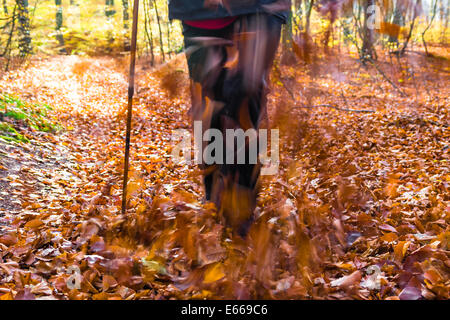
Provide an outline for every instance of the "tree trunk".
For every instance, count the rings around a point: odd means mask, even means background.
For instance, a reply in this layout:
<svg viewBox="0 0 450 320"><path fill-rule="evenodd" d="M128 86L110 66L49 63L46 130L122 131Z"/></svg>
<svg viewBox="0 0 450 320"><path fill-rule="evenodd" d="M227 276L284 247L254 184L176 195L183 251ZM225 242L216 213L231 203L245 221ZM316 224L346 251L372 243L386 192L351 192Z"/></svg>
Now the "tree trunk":
<svg viewBox="0 0 450 320"><path fill-rule="evenodd" d="M160 48L162 56L164 62L166 61L165 56L164 48L163 44L163 40L162 29L160 18L157 5L156 0L153 0L153 7L154 7L158 25L159 30L159 34Z"/></svg>
<svg viewBox="0 0 450 320"><path fill-rule="evenodd" d="M425 39L425 33L428 31L432 24L436 15L437 9L437 4L438 0L435 0L434 5L432 9L432 15L429 23L422 33L421 35L423 43L425 49L426 55L430 55L429 54L427 46Z"/></svg>
<svg viewBox="0 0 450 320"><path fill-rule="evenodd" d="M305 16L306 21L305 22L305 32L309 37L310 23L310 19L312 11L313 6L314 4L314 0L310 0L310 2L306 12L306 18Z"/></svg>
<svg viewBox="0 0 450 320"><path fill-rule="evenodd" d="M290 12L288 18L287 23L283 26L282 43L282 48L281 63L285 65L290 65L294 63L295 63L295 57L293 52L293 48L292 44L293 40L293 29L292 31L293 23L293 17L292 12Z"/></svg>
<svg viewBox="0 0 450 320"><path fill-rule="evenodd" d="M448 25L448 20L450 13L450 0L447 1L447 6L444 5L444 1L446 0L442 0L441 18L442 20L441 29L442 27L441 40L441 44L444 44L446 41L446 37Z"/></svg>
<svg viewBox="0 0 450 320"><path fill-rule="evenodd" d="M413 8L413 18L410 27L409 32L405 40L402 48L400 52L401 55L403 55L406 50L407 47L410 39L411 38L418 12L418 7L421 3L421 0L417 0L415 5Z"/></svg>
<svg viewBox="0 0 450 320"><path fill-rule="evenodd" d="M56 28L55 26L56 34L56 38L61 48L60 51L62 53L67 53L66 49L65 48L65 44L63 35L61 31L61 29L63 25L63 15L62 0L55 0L56 9Z"/></svg>
<svg viewBox="0 0 450 320"><path fill-rule="evenodd" d="M114 8L114 0L106 0L105 3L105 16L109 18L114 16L116 12Z"/></svg>
<svg viewBox="0 0 450 320"><path fill-rule="evenodd" d="M130 51L130 47L129 30L129 4L128 0L122 0L123 16L124 39L124 50L126 51Z"/></svg>
<svg viewBox="0 0 450 320"><path fill-rule="evenodd" d="M170 60L172 52L171 47L171 22L168 18L167 23L167 30L166 28L167 34L167 38L168 54Z"/></svg>
<svg viewBox="0 0 450 320"><path fill-rule="evenodd" d="M376 0L365 0L364 5L364 14L363 37L363 42L361 52L362 50L362 58L363 60L367 58L373 59L375 57L374 46L374 30L370 27L368 22L371 17L371 14L369 14L369 9L374 6Z"/></svg>
<svg viewBox="0 0 450 320"><path fill-rule="evenodd" d="M19 54L21 58L25 58L27 56L32 53L32 48L30 30L30 23L28 11L28 0L16 0L17 7L18 11L18 21L19 23L18 28L20 36L19 37Z"/></svg>
<svg viewBox="0 0 450 320"><path fill-rule="evenodd" d="M148 43L150 47L151 57L151 65L154 66L155 60L154 52L153 35L151 26L150 11L148 8L149 7L148 0L143 0L144 5L144 9L145 27L145 33Z"/></svg>
<svg viewBox="0 0 450 320"><path fill-rule="evenodd" d="M116 12L114 8L114 0L105 0L105 15L107 19L109 27L108 26L107 37L108 41L111 45L114 41L114 37L112 32L112 28L109 24L114 16Z"/></svg>
<svg viewBox="0 0 450 320"><path fill-rule="evenodd" d="M1 57L7 56L8 54L8 61L6 66L6 70L8 69L10 57L11 47L12 40L15 28L16 18L15 18L17 6L18 5L14 6L13 12L11 20L11 24L6 45L5 45L3 50L0 54Z"/></svg>
<svg viewBox="0 0 450 320"><path fill-rule="evenodd" d="M305 19L306 19L305 24L304 40L303 51L303 56L306 63L310 63L310 19L314 2L314 0L310 0L309 6L307 9Z"/></svg>
<svg viewBox="0 0 450 320"><path fill-rule="evenodd" d="M293 35L298 36L299 33L303 31L303 23L302 25L303 17L303 11L302 7L303 3L303 0L294 0L293 3L293 9L295 13L292 18L293 26ZM299 21L300 23L297 22Z"/></svg>

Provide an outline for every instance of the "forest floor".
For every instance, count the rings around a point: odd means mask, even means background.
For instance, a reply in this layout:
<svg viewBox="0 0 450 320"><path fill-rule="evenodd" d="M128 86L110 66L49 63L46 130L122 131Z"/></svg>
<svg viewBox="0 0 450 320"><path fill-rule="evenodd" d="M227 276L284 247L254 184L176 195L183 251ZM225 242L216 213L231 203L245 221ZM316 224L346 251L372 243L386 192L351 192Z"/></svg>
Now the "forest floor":
<svg viewBox="0 0 450 320"><path fill-rule="evenodd" d="M335 54L307 65L275 67L269 103L271 126L280 129L280 174L263 178L256 219L247 239L236 238L224 227L213 205L203 203L200 173L195 167L172 163L172 129L190 128L188 82L183 56L178 56L167 65L154 69L139 64L133 120L129 209L125 217L120 214L127 84L125 59L62 56L30 62L27 66L0 76L0 93L18 97L23 100L52 106L48 116L64 128L55 132L44 132L27 127L25 123L3 119L18 126L28 142L17 143L0 140L0 299L201 299L205 298L332 299L448 299L450 283L449 101L450 53L448 49L433 48L434 57L426 57L420 52L409 52L401 60L384 56L374 65L365 66L352 56Z"/></svg>

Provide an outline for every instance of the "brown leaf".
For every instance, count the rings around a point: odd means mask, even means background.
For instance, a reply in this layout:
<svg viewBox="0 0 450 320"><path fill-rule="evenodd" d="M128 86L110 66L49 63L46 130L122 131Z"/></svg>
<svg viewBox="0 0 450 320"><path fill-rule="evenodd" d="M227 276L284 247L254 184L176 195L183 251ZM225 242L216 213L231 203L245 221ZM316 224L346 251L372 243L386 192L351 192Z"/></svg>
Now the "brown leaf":
<svg viewBox="0 0 450 320"><path fill-rule="evenodd" d="M27 229L36 229L43 225L43 222L38 218L31 220L26 223L24 227Z"/></svg>
<svg viewBox="0 0 450 320"><path fill-rule="evenodd" d="M417 300L421 298L422 297L421 290L413 286L408 286L404 288L399 295L400 300Z"/></svg>
<svg viewBox="0 0 450 320"><path fill-rule="evenodd" d="M332 287L338 287L344 289L357 284L361 281L362 275L362 273L358 270L349 275L335 280L330 283Z"/></svg>
<svg viewBox="0 0 450 320"><path fill-rule="evenodd" d="M17 300L35 300L35 295L31 293L30 289L26 288L17 293L14 299Z"/></svg>

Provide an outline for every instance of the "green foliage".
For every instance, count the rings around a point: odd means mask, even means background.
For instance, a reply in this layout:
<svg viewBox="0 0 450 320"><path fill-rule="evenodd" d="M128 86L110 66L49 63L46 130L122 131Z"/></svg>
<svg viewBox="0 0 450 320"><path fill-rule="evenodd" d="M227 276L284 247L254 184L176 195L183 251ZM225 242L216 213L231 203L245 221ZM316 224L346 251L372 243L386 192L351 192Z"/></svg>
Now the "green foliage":
<svg viewBox="0 0 450 320"><path fill-rule="evenodd" d="M0 122L0 138L9 142L21 142L28 143L29 141L25 136L17 132L17 131L11 124L4 122Z"/></svg>
<svg viewBox="0 0 450 320"><path fill-rule="evenodd" d="M70 1L40 0L35 2L28 2L29 34L30 45L33 49L33 53L50 55L63 53L95 56L102 55L120 54L126 51L130 36L132 17L132 1L94 0L86 1L78 0ZM138 41L138 49L140 54L152 47L157 57L163 52L180 52L183 47L180 24L176 21L169 24L168 15L167 0L145 0L147 4L152 4L145 13L144 8L144 1L140 2L140 9ZM0 4L0 55L4 54L2 47L6 45L10 36L12 16L17 0L3 0L4 8ZM18 56L21 48L18 30L19 22L15 21L10 49L11 56ZM144 28L148 33L152 33L152 46L149 45ZM153 2L157 5L158 15L160 20L159 24ZM147 16L148 23L144 26L145 16ZM164 49L160 48L162 42Z"/></svg>
<svg viewBox="0 0 450 320"><path fill-rule="evenodd" d="M43 0L33 1L3 0L0 9L0 55L4 57L26 56L30 53L51 55L63 53L95 56L102 55L117 55L122 54L129 49L132 14L132 1L106 0ZM318 42L331 32L331 39L326 42L331 48L343 40L346 46L352 50L362 45L361 33L364 20L363 1L346 1L334 22L330 23L332 15L322 1L304 0L306 1L293 1L293 19L286 29L294 39L307 30L308 34L314 42ZM138 42L138 53L150 55L160 62L183 50L183 41L181 33L181 24L177 21L169 22L167 0L141 0L140 7ZM381 7L382 23L399 26L399 34L395 37L388 35L381 29L374 30L374 46L382 45L384 49L394 51L402 47L411 24L413 5L406 5L400 10L394 5L395 1L385 1ZM450 37L450 29L448 25L449 8L444 7L448 0L442 0L441 8L425 35L424 39L431 44L448 44ZM422 33L428 25L433 12L433 3L441 4L441 0L423 0L424 11L418 16L409 42L422 44ZM28 3L22 15L27 18L12 22L12 12L18 15L17 3Z"/></svg>
<svg viewBox="0 0 450 320"><path fill-rule="evenodd" d="M32 128L32 130L44 132L57 132L62 130L62 126L57 122L55 118L49 115L48 111L52 109L48 104L42 104L28 103L9 95L4 94L0 96L0 138L7 141L18 142L29 142L28 138L21 132L28 128Z"/></svg>

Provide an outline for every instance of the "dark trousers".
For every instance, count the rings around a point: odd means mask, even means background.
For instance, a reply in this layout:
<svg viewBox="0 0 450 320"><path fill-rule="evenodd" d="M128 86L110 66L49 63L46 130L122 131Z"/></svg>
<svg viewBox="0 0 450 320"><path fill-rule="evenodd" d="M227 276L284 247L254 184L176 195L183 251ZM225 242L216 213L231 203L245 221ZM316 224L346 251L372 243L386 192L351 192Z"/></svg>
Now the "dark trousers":
<svg viewBox="0 0 450 320"><path fill-rule="evenodd" d="M183 30L187 59L191 81L192 103L192 116L194 121L202 121L203 131L212 128L220 130L226 142L225 129L258 130L266 120L267 87L270 71L280 40L282 20L274 15L264 14L253 14L239 17L234 23L222 29L216 30L199 29L183 24ZM229 225L242 234L251 220L253 211L256 205L257 186L261 165L249 163L248 150L246 150L246 162L242 164L227 164L225 160L221 163L203 165L206 199L214 202ZM225 158L227 147L223 153ZM205 142L201 148L206 148Z"/></svg>

